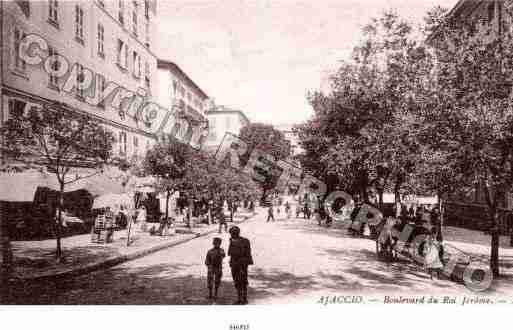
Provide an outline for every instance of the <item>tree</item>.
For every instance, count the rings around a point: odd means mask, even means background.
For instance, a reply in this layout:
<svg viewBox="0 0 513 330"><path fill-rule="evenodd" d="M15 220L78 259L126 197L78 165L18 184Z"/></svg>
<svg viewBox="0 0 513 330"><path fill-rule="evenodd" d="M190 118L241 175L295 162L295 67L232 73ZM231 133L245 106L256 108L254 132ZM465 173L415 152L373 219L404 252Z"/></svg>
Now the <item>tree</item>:
<svg viewBox="0 0 513 330"><path fill-rule="evenodd" d="M440 154L441 166L450 168L451 174L458 179L458 185L463 189L471 190L477 185L483 190L490 223L491 247L490 268L495 276L499 275L499 217L498 208L513 183L513 110L509 95L513 70L513 38L510 32L502 30L498 33L491 26L478 24L474 26L449 24L445 24L434 41L437 56L436 79L433 89L435 97L431 107L426 108L423 115L425 140L431 150ZM511 16L511 11L506 5L506 15Z"/></svg>
<svg viewBox="0 0 513 330"><path fill-rule="evenodd" d="M62 260L61 236L63 197L65 186L86 177L82 176L67 177L71 169L78 165L94 168L100 171L105 164L109 161L114 140L112 133L97 122L86 116L73 113L65 108L63 104L53 103L40 108L32 107L27 111L20 110L12 112L2 128L2 132L4 139L4 151L6 156L31 164L43 163L49 171L54 173L59 184L56 232L57 247L56 256L58 263Z"/></svg>
<svg viewBox="0 0 513 330"><path fill-rule="evenodd" d="M143 161L143 167L146 174L155 176L158 179L157 184L157 189L166 193L166 218L168 218L169 199L172 193L179 188L179 184L178 180L185 177L188 167L191 154L191 148L187 145L179 141L172 137L168 137L159 141L153 148L148 151Z"/></svg>
<svg viewBox="0 0 513 330"><path fill-rule="evenodd" d="M412 117L416 98L422 96L423 77L422 73L430 70L429 54L414 38L411 24L403 20L392 10L373 20L363 28L364 39L354 48L351 60L344 62L335 74L331 75L331 91L327 94L317 91L311 92L308 97L314 111L314 118L298 128L300 140L305 153L302 158L302 165L327 183L329 189L342 189L354 193L359 193L365 201L369 201L368 190L372 185L377 189L381 205L383 193L392 178L394 191L399 191L406 182L413 167L403 150L411 149L412 137L408 132L408 127L403 126L403 119Z"/></svg>
<svg viewBox="0 0 513 330"><path fill-rule="evenodd" d="M248 160L251 153L255 148L272 156L276 160L284 160L288 158L290 154L290 141L287 140L282 132L276 129L271 125L259 123L252 123L240 129L240 137L247 145L247 150L246 154L242 156L241 165L244 166ZM263 184L262 199L264 199L268 192L275 187L280 174L276 173L277 169L275 165L271 169L271 173L263 173L265 177L265 181Z"/></svg>

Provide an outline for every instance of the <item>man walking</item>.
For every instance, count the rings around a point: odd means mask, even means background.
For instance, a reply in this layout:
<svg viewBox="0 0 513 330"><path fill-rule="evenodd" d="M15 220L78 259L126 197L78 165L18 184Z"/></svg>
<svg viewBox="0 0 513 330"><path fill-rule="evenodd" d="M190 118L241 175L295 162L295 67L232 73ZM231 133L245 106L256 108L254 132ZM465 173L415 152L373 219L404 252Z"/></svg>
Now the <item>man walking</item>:
<svg viewBox="0 0 513 330"><path fill-rule="evenodd" d="M219 228L218 233L221 234L223 228L223 226L226 233L228 228L228 227L222 205L220 206L217 213L218 215L218 220Z"/></svg>
<svg viewBox="0 0 513 330"><path fill-rule="evenodd" d="M268 209L268 215L266 223L267 222L268 222L272 219L273 223L275 221L274 214L273 204L271 203Z"/></svg>
<svg viewBox="0 0 513 330"><path fill-rule="evenodd" d="M228 254L230 257L230 265L234 284L238 294L238 298L235 304L247 304L248 268L249 265L253 265L253 261L251 253L251 249L249 240L240 236L240 228L236 226L232 226L229 231L231 236L228 250Z"/></svg>

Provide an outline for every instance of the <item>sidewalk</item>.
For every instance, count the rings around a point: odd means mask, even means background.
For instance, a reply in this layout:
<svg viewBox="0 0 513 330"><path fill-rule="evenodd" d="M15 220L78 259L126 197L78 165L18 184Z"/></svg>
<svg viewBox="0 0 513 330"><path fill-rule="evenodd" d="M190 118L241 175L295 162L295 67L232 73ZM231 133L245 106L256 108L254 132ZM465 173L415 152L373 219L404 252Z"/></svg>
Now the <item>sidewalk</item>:
<svg viewBox="0 0 513 330"><path fill-rule="evenodd" d="M448 276L459 281L463 281L463 274L470 261L478 264L488 266L490 257L490 235L487 235L480 231L471 230L453 227L444 227L444 240L446 249L449 253L454 255L458 261L455 268L451 274L445 274ZM501 277L497 280L503 286L509 283L513 277L513 247L509 247L509 237L505 236L501 236L500 240L499 257L499 265Z"/></svg>
<svg viewBox="0 0 513 330"><path fill-rule="evenodd" d="M68 237L62 239L62 247L65 261L59 264L55 262L56 239L37 241L22 241L12 242L12 246L14 258L14 269L10 280L17 281L46 280L79 275L106 268L153 253L160 250L167 248L216 232L218 228L217 224L212 225L198 224L190 230L183 224L176 224L177 234L165 237L157 236L150 236L148 232L138 233L137 239L131 243L129 247L126 246L126 230L114 232L114 243L102 244L91 243L91 235L87 234ZM232 223L241 223L259 213L257 209L256 213L239 212Z"/></svg>

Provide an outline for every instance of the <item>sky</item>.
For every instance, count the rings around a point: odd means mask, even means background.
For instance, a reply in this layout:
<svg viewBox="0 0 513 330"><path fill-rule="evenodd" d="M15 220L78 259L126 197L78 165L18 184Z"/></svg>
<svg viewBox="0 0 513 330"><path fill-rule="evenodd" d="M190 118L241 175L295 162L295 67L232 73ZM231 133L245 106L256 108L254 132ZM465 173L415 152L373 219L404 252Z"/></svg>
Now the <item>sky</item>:
<svg viewBox="0 0 513 330"><path fill-rule="evenodd" d="M361 28L385 10L394 9L403 17L419 25L425 12L436 4L451 8L458 0L324 0L314 1L272 0L249 1L237 0L159 0L158 5L158 16L159 38L157 44L157 54L160 58L173 61L179 66L218 104L242 110L252 122L262 122L274 124L295 124L307 120L313 112L306 99L307 91L326 88L328 74L337 68L341 60L347 59L352 49L361 38Z"/></svg>

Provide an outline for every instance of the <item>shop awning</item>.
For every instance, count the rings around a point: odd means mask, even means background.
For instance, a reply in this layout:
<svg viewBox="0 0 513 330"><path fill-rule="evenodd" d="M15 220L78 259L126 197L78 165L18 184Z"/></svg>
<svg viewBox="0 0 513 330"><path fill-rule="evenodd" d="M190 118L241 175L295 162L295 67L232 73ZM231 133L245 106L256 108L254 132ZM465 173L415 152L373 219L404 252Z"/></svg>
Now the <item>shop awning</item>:
<svg viewBox="0 0 513 330"><path fill-rule="evenodd" d="M33 201L35 193L38 187L45 187L55 191L60 191L60 186L55 174L42 171L32 170L21 172L8 172L0 173L0 201L23 202L29 202ZM78 177L76 172L74 175L70 175L65 181L72 182L64 185L64 192L68 192L80 190L87 190L90 194L98 196L110 193L121 194L125 192L125 189L120 181L111 178L100 173L86 175L82 173L78 175ZM73 181L76 177L79 180Z"/></svg>
<svg viewBox="0 0 513 330"><path fill-rule="evenodd" d="M0 173L0 201L21 202L32 202L36 191L38 187L46 187L55 190L59 190L59 184L55 175L51 173L42 172L34 170L19 172L6 172Z"/></svg>

